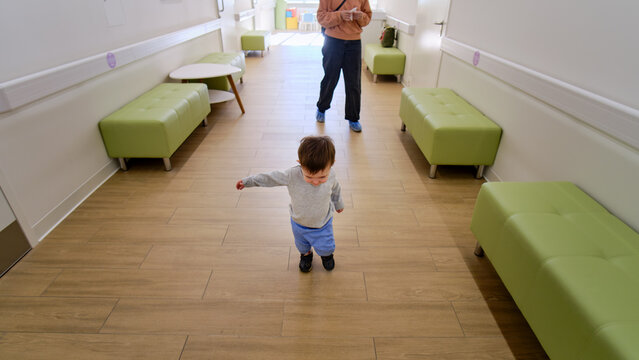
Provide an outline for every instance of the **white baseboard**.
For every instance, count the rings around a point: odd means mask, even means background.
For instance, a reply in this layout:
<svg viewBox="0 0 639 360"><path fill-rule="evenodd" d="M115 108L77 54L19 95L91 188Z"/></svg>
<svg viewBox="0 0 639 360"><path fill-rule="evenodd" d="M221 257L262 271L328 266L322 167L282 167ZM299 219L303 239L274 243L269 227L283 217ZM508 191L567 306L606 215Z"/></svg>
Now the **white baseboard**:
<svg viewBox="0 0 639 360"><path fill-rule="evenodd" d="M60 204L50 211L32 227L30 233L37 238L34 240L30 239L32 246L40 241L61 222L68 216L87 198L120 169L115 160L112 160L98 171L73 192L63 200Z"/></svg>
<svg viewBox="0 0 639 360"><path fill-rule="evenodd" d="M501 177L496 173L493 171L492 167L489 167L484 173L484 179L488 182L501 182L503 181Z"/></svg>

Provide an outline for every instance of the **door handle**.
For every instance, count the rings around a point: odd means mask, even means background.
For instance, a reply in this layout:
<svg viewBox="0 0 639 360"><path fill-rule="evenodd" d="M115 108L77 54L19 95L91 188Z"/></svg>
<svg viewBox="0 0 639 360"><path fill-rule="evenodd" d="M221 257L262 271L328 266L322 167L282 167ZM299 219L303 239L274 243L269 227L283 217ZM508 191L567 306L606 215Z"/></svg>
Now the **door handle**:
<svg viewBox="0 0 639 360"><path fill-rule="evenodd" d="M442 20L443 21L433 23L433 24L441 26L440 27L440 38L443 34L443 29L444 21Z"/></svg>

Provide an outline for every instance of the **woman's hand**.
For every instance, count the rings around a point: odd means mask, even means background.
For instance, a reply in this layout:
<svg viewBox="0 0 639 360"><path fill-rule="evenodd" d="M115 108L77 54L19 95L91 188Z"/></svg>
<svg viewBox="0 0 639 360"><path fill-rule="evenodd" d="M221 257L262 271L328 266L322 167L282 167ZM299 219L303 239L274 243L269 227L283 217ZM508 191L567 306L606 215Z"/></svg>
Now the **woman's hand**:
<svg viewBox="0 0 639 360"><path fill-rule="evenodd" d="M345 21L352 21L353 19L353 12L351 11L340 11L340 15L342 20Z"/></svg>

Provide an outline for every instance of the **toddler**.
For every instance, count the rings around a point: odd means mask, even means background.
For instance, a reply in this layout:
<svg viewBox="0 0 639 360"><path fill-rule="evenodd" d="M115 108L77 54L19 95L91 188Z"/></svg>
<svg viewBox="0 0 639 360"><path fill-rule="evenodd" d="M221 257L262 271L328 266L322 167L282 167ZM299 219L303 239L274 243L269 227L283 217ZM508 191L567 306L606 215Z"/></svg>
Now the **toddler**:
<svg viewBox="0 0 639 360"><path fill-rule="evenodd" d="M335 159L335 148L331 138L327 136L307 136L302 139L298 151L298 161L299 165L283 171L276 171L249 176L237 182L235 187L239 190L255 186L264 187L287 186L291 201L289 206L292 228L296 246L300 253L299 269L303 272L309 272L312 266L313 248L321 257L324 268L329 271L333 270L335 264L333 256L335 245L332 223L333 211L341 213L344 207L340 186L332 169Z"/></svg>

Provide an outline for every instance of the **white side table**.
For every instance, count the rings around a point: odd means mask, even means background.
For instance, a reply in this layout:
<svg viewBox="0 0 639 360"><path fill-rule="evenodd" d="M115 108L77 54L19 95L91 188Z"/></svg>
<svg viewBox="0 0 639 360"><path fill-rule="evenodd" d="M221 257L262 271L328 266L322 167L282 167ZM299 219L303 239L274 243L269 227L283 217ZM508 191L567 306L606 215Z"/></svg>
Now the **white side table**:
<svg viewBox="0 0 639 360"><path fill-rule="evenodd" d="M169 75L170 78L186 81L187 80L194 80L226 76L230 84L234 94L224 91L209 89L209 97L210 103L215 103L233 100L235 97L243 114L245 111L240 97L231 74L236 73L241 71L241 69L227 64L199 63L196 63L183 66L173 71Z"/></svg>

